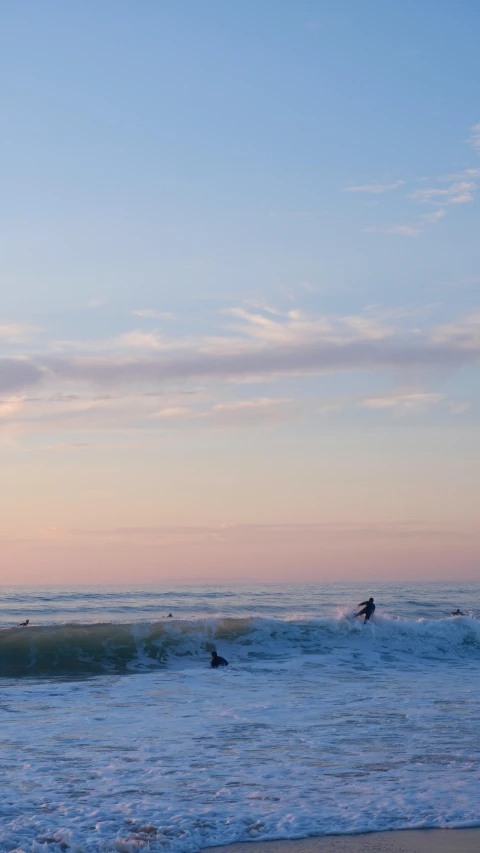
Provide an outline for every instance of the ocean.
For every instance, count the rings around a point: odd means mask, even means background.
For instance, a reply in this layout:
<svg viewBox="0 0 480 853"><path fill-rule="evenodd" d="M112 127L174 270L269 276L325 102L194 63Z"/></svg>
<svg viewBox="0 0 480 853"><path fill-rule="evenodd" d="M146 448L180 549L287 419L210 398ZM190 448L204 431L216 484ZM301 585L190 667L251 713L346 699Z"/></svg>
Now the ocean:
<svg viewBox="0 0 480 853"><path fill-rule="evenodd" d="M0 606L0 851L117 851L125 853L146 849L184 853L235 841L288 838L402 828L480 826L480 585L429 584L339 585L270 585L56 588L1 588ZM356 604L373 594L378 608L369 625L351 618ZM230 662L225 670L210 669L210 652L214 648ZM451 617L457 606L467 615ZM28 618L29 628L15 627Z"/></svg>

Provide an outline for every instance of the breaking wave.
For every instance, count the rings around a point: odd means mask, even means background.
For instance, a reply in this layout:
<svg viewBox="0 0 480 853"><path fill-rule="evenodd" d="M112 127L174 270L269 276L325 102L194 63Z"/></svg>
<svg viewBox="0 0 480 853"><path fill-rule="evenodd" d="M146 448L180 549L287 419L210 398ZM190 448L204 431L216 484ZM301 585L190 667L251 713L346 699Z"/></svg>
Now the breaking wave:
<svg viewBox="0 0 480 853"><path fill-rule="evenodd" d="M208 664L210 651L218 646L232 664L243 666L254 661L294 659L317 654L334 656L347 650L367 656L375 654L390 665L404 658L416 658L433 663L462 658L478 659L480 655L480 621L470 616L433 620L421 619L416 621L378 616L367 625L352 619L352 612L345 608L336 619L303 619L227 618L147 623L119 623L75 624L21 628L8 628L0 631L0 677L73 677L142 672L164 668L181 668Z"/></svg>

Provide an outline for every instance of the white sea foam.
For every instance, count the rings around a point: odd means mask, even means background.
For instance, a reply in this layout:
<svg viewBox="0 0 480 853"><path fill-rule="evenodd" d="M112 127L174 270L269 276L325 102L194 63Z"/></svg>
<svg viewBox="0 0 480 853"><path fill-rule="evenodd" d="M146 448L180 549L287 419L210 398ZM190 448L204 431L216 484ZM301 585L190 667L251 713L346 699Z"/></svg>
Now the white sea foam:
<svg viewBox="0 0 480 853"><path fill-rule="evenodd" d="M131 853L140 847L183 853L239 840L268 839L405 827L480 825L478 794L480 778L480 629L474 617L400 619L377 612L374 624L364 625L343 616L315 619L292 599L289 613L275 617L186 620L158 623L140 622L123 625L60 626L23 633L36 667L32 676L3 679L0 697L1 748L0 769L0 850L39 853L116 851ZM45 656L51 668L56 643L87 662L121 660L137 674L107 674L79 679L53 677L52 669L42 676L37 663ZM230 660L229 668L218 672L209 668L209 650L214 646ZM20 633L8 631L10 654Z"/></svg>

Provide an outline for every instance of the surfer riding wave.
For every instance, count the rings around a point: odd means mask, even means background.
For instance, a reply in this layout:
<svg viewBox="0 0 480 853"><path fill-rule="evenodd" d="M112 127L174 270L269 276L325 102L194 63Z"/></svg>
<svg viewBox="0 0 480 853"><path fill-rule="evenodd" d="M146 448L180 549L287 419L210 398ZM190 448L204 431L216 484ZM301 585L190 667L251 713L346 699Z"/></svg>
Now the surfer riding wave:
<svg viewBox="0 0 480 853"><path fill-rule="evenodd" d="M374 598L370 597L368 601L361 602L357 607L363 607L363 609L354 614L356 618L365 614L364 624L369 621L375 610Z"/></svg>

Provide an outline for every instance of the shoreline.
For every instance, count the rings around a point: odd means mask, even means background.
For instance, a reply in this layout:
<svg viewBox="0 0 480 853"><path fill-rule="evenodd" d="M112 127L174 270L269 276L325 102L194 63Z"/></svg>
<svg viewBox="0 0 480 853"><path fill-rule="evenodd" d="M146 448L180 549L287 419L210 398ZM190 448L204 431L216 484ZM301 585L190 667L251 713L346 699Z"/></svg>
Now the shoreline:
<svg viewBox="0 0 480 853"><path fill-rule="evenodd" d="M302 839L288 839L257 841L234 842L228 845L206 848L217 853L362 853L366 850L370 853L476 853L480 848L480 827L468 828L441 828L401 829L353 834L316 836Z"/></svg>

